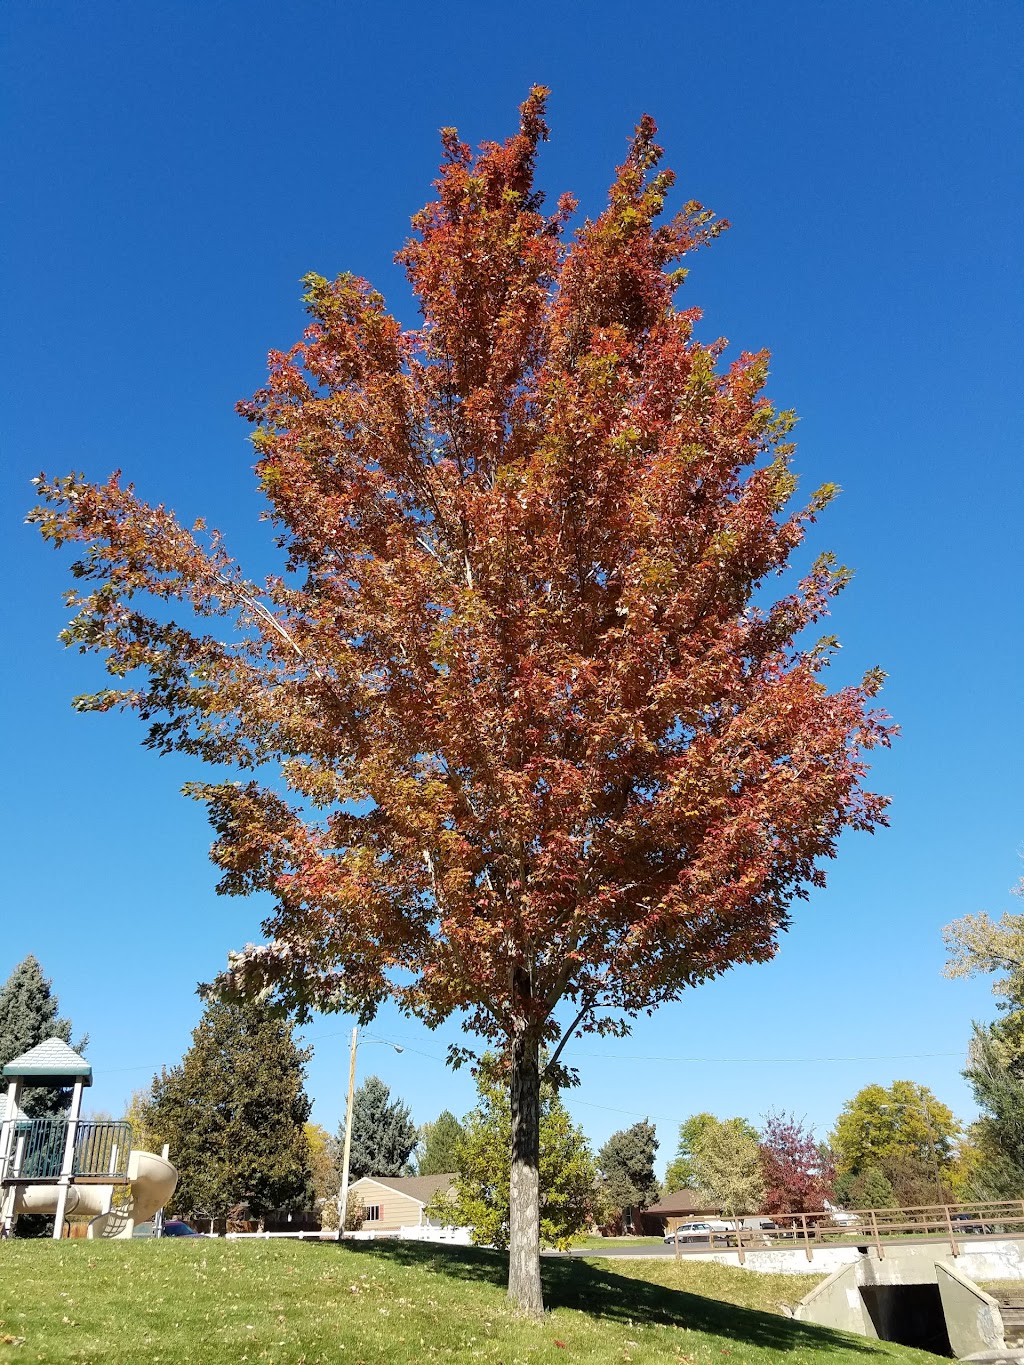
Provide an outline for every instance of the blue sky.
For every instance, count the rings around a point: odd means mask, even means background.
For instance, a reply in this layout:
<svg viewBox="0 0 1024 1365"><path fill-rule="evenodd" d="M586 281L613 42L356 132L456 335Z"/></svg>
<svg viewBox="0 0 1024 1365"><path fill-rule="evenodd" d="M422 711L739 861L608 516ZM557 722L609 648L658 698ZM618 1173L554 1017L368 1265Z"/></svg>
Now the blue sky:
<svg viewBox="0 0 1024 1365"><path fill-rule="evenodd" d="M98 684L99 666L59 647L68 564L21 524L37 471L125 469L145 496L222 527L235 554L258 573L271 564L252 483L247 432L233 405L261 384L267 351L299 336L301 275L352 270L378 283L402 318L414 320L394 256L437 168L437 128L454 123L470 141L507 135L530 83L550 84L552 133L539 173L552 195L567 187L594 213L639 114L653 113L681 189L732 220L733 230L693 261L685 301L705 308L704 335L774 352L770 394L801 413L797 467L807 491L829 478L845 490L812 538L857 571L832 620L845 648L833 670L838 685L877 663L890 673L885 698L904 735L874 766L873 783L893 796L890 831L845 837L827 889L800 907L772 965L742 969L641 1021L627 1041L583 1041L573 1049L583 1082L568 1103L597 1143L634 1117L656 1116L666 1157L680 1119L699 1109L754 1118L781 1106L827 1129L843 1101L866 1082L914 1078L966 1115L970 1099L959 1074L971 1017L992 1012L987 983L945 982L940 926L966 911L1010 909L1024 841L1021 801L1020 397L1024 300L1021 271L1024 11L1015 0L829 3L504 4L155 3L139 6L9 0L0 13L0 131L7 202L0 218L0 313L4 648L1 721L6 772L0 978L29 950L41 958L77 1028L91 1033L95 1106L116 1109L129 1090L181 1055L200 1011L193 989L258 930L258 906L216 898L203 812L176 794L192 767L145 753L131 718L75 716L68 699ZM418 1121L470 1107L472 1082L440 1062L450 1039L385 1011L373 1031L407 1048L367 1047L360 1059L408 1100ZM318 1020L309 1082L317 1119L336 1124L346 1072L346 1018Z"/></svg>

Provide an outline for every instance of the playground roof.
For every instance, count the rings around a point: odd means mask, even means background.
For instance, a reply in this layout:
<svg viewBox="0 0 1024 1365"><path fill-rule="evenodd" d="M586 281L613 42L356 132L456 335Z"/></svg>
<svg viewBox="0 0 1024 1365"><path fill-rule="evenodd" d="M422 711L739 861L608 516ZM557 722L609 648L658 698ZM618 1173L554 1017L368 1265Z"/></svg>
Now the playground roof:
<svg viewBox="0 0 1024 1365"><path fill-rule="evenodd" d="M30 1049L20 1056L13 1059L2 1068L3 1077L8 1080L23 1078L30 1079L37 1085L60 1087L68 1085L80 1080L86 1085L92 1085L92 1066L77 1054L61 1039L51 1038Z"/></svg>

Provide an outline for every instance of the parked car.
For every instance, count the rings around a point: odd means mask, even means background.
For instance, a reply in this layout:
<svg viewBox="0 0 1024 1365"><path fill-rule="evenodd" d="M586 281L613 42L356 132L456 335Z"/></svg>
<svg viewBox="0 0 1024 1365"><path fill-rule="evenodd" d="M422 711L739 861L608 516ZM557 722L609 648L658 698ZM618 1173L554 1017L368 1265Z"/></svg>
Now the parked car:
<svg viewBox="0 0 1024 1365"><path fill-rule="evenodd" d="M955 1223L968 1224L961 1230L969 1234L991 1234L995 1232L995 1226L991 1224L984 1224L976 1213L961 1212L951 1215L951 1221Z"/></svg>
<svg viewBox="0 0 1024 1365"><path fill-rule="evenodd" d="M731 1230L730 1225L722 1220L708 1220L710 1221L691 1222L680 1224L675 1231L667 1234L664 1239L665 1244L672 1244L677 1241L681 1242L708 1241L714 1236L718 1236Z"/></svg>
<svg viewBox="0 0 1024 1365"><path fill-rule="evenodd" d="M165 1237L182 1238L200 1238L204 1235L199 1233L183 1220L171 1219L164 1221L161 1235ZM152 1238L156 1237L156 1229L153 1222L146 1222L135 1227L131 1236L138 1239Z"/></svg>

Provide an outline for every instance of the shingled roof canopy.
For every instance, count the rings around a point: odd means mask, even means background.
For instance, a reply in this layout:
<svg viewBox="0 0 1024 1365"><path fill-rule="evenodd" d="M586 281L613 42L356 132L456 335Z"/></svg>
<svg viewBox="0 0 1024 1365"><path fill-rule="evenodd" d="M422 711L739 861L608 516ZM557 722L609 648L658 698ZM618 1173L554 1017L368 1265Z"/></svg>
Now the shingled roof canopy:
<svg viewBox="0 0 1024 1365"><path fill-rule="evenodd" d="M80 1081L88 1087L92 1084L92 1066L77 1054L61 1039L50 1038L32 1048L3 1067L2 1075L6 1080L27 1079L37 1086L62 1088Z"/></svg>
<svg viewBox="0 0 1024 1365"><path fill-rule="evenodd" d="M452 1172L433 1175L397 1177L372 1175L363 1178L392 1189L424 1205L438 1192L445 1192L454 1184L456 1177Z"/></svg>
<svg viewBox="0 0 1024 1365"><path fill-rule="evenodd" d="M720 1215L721 1207L699 1192L688 1188L665 1195L655 1204L643 1210L644 1215L667 1217L694 1217L700 1215Z"/></svg>

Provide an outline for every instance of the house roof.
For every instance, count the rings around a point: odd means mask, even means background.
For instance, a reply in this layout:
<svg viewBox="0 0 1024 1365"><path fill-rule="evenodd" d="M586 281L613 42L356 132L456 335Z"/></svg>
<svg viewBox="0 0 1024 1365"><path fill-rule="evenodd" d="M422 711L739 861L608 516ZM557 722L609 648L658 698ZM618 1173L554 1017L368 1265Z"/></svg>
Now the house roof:
<svg viewBox="0 0 1024 1365"><path fill-rule="evenodd" d="M80 1080L86 1085L92 1085L92 1066L72 1050L63 1040L54 1037L43 1041L20 1056L13 1059L3 1067L2 1074L7 1079L30 1078L37 1083L61 1086Z"/></svg>
<svg viewBox="0 0 1024 1365"><path fill-rule="evenodd" d="M720 1205L711 1202L700 1192L689 1188L667 1194L655 1204L643 1210L644 1215L665 1216L685 1216L703 1214L716 1214L720 1212Z"/></svg>
<svg viewBox="0 0 1024 1365"><path fill-rule="evenodd" d="M448 1190L456 1179L454 1172L434 1175L402 1177L378 1176L366 1176L353 1183L353 1189L366 1180L392 1189L424 1205L436 1194Z"/></svg>

